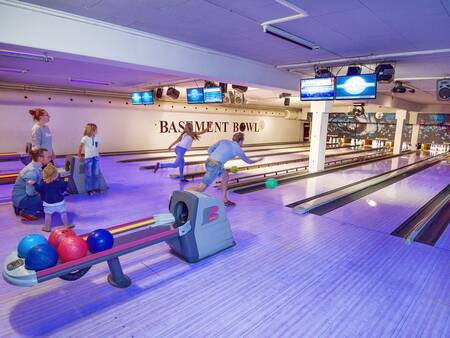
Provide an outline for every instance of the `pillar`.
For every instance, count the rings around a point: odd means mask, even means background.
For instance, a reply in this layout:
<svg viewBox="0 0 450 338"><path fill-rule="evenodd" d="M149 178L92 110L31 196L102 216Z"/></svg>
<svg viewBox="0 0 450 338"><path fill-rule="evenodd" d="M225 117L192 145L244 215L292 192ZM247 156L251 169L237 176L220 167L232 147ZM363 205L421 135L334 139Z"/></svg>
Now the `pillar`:
<svg viewBox="0 0 450 338"><path fill-rule="evenodd" d="M328 114L332 111L333 103L332 101L320 101L311 103L312 120L310 144L309 165L309 172L317 172L323 170L325 165L325 155L327 140Z"/></svg>
<svg viewBox="0 0 450 338"><path fill-rule="evenodd" d="M396 127L394 143L393 148L393 154L396 155L401 153L402 151L403 139L403 132L407 115L407 111L405 110L397 110L396 113Z"/></svg>
<svg viewBox="0 0 450 338"><path fill-rule="evenodd" d="M417 147L419 135L420 126L418 123L418 113L416 112L410 112L409 115L410 115L410 119L409 120L412 125L412 131L411 138L410 142L412 147L412 150L417 150Z"/></svg>

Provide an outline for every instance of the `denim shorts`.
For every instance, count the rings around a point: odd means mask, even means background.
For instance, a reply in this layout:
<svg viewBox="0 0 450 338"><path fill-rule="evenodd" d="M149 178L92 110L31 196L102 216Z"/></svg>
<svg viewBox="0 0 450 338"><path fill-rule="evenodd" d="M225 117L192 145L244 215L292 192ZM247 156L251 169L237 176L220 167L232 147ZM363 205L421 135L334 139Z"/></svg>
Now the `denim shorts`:
<svg viewBox="0 0 450 338"><path fill-rule="evenodd" d="M214 181L217 178L223 174L224 168L222 163L208 159L205 164L206 170L206 172L202 180L202 183L207 186L211 185Z"/></svg>

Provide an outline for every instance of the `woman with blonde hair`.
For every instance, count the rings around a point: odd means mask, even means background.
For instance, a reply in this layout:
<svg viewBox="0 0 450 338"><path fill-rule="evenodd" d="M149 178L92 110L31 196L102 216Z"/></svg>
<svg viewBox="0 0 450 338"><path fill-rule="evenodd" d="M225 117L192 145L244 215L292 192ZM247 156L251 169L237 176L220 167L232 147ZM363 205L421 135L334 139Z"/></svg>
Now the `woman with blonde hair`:
<svg viewBox="0 0 450 338"><path fill-rule="evenodd" d="M82 160L82 153L84 149L85 172L86 192L90 195L100 192L100 184L99 153L99 146L100 140L97 135L98 126L92 123L89 123L85 125L84 135L81 140L81 142L78 151L78 157Z"/></svg>
<svg viewBox="0 0 450 338"><path fill-rule="evenodd" d="M181 135L168 147L169 151L176 143L177 145L175 149L176 157L175 162L171 163L163 163L157 162L157 163L154 169L155 174L160 168L179 168L179 179L184 182L187 181L184 177L184 168L185 164L184 157L186 152L191 149L194 140L199 140L199 136L207 132L211 126L211 122L208 122L207 128L199 132L194 132L192 122L187 122Z"/></svg>

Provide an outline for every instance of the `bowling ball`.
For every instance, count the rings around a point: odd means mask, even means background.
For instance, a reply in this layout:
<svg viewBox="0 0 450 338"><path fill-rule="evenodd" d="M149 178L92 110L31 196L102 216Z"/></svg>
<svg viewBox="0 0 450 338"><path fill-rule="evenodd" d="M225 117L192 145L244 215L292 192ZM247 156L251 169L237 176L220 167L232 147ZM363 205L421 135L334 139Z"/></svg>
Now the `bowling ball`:
<svg viewBox="0 0 450 338"><path fill-rule="evenodd" d="M48 239L48 243L55 249L57 249L61 241L64 237L71 236L76 236L76 234L73 230L66 228L59 228L53 231L52 231Z"/></svg>
<svg viewBox="0 0 450 338"><path fill-rule="evenodd" d="M18 255L21 258L26 258L27 255L30 250L35 246L42 244L48 244L47 239L43 236L39 234L29 234L21 239L17 247Z"/></svg>
<svg viewBox="0 0 450 338"><path fill-rule="evenodd" d="M53 247L48 244L40 244L33 247L28 253L25 259L25 267L26 269L38 271L44 269L49 268L56 265L58 260L58 256L56 251Z"/></svg>
<svg viewBox="0 0 450 338"><path fill-rule="evenodd" d="M64 262L66 262L78 259L86 256L88 250L88 246L85 240L80 237L76 236L66 236L68 237L63 237L57 249L57 252L60 258Z"/></svg>
<svg viewBox="0 0 450 338"><path fill-rule="evenodd" d="M107 230L103 229L97 229L90 233L90 234L87 239L87 241L88 247L90 252L94 253L106 250L112 248L114 242L114 238L112 234Z"/></svg>
<svg viewBox="0 0 450 338"><path fill-rule="evenodd" d="M265 185L267 189L273 189L277 187L278 183L278 181L277 180L273 178L270 178L265 181Z"/></svg>
<svg viewBox="0 0 450 338"><path fill-rule="evenodd" d="M239 170L240 169L236 166L232 166L230 169L231 172L233 173L237 173Z"/></svg>

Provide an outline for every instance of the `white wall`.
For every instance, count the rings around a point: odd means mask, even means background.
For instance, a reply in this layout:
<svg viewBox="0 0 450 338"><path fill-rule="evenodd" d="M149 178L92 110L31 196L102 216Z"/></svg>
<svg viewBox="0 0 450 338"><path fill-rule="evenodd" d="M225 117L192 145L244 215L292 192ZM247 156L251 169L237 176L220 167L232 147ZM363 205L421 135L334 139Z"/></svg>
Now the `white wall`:
<svg viewBox="0 0 450 338"><path fill-rule="evenodd" d="M228 123L227 132L206 133L194 146L209 145L222 138L230 138L233 133L233 122L255 123L261 131L246 132L246 143L282 142L299 141L300 122L295 120L285 120L283 111L255 110L246 108L200 105L194 106L181 103L159 102L152 106L131 106L126 99L61 94L41 93L25 91L0 90L0 152L13 151L23 151L26 142L30 140L30 132L33 122L28 110L35 107L44 107L51 115L49 126L52 132L55 151L58 154L75 153L86 123L92 122L97 124L102 142L101 151L137 150L166 148L179 135L175 133L160 133L160 121L176 122L185 121L208 121Z"/></svg>

